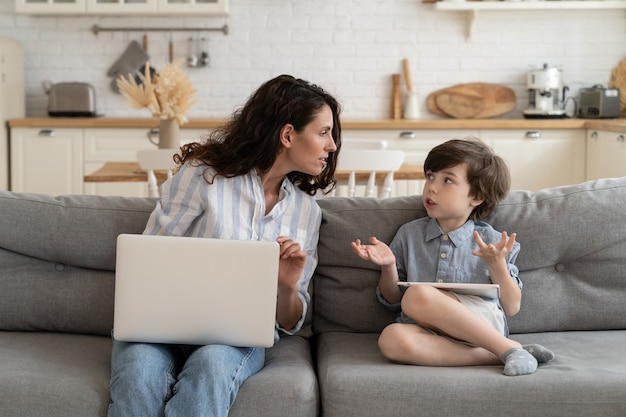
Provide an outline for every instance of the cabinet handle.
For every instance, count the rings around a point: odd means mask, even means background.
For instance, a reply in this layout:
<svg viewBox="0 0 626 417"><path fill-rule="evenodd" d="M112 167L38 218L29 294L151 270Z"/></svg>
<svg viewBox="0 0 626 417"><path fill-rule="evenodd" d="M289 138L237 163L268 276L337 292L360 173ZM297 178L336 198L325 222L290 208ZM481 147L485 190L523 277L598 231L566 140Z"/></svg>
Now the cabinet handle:
<svg viewBox="0 0 626 417"><path fill-rule="evenodd" d="M625 141L625 137L624 135L620 135L617 137L617 141L619 142L623 142Z"/></svg>
<svg viewBox="0 0 626 417"><path fill-rule="evenodd" d="M38 136L47 137L52 137L55 135L55 131L52 129L43 129L38 132Z"/></svg>
<svg viewBox="0 0 626 417"><path fill-rule="evenodd" d="M541 136L541 132L537 130L533 130L531 131L527 131L525 136L528 138L535 139L540 138Z"/></svg>
<svg viewBox="0 0 626 417"><path fill-rule="evenodd" d="M415 132L411 131L404 131L399 134L399 137L405 139L415 139L416 137L416 136Z"/></svg>
<svg viewBox="0 0 626 417"><path fill-rule="evenodd" d="M153 128L152 128L147 132L147 136L150 142L153 144L158 146L158 142L159 128L157 127Z"/></svg>
<svg viewBox="0 0 626 417"><path fill-rule="evenodd" d="M593 131L590 136L592 140L593 139L597 139L598 137L598 133L597 131Z"/></svg>

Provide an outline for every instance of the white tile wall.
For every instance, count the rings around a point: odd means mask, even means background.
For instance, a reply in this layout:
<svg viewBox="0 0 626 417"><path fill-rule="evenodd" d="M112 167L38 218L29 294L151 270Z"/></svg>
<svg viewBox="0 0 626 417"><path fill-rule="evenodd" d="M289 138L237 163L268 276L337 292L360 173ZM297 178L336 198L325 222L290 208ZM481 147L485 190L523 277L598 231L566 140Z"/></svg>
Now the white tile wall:
<svg viewBox="0 0 626 417"><path fill-rule="evenodd" d="M189 68L188 73L199 92L198 102L191 110L190 117L224 117L244 101L260 83L280 73L289 73L318 83L337 96L343 105L345 118L386 118L389 113L391 72L401 72L401 60L406 57L411 60L413 81L420 93L423 117L432 117L424 108L426 95L434 90L458 83L477 81L502 83L514 88L518 97L517 110L506 117L519 117L527 104L525 77L531 66L545 63L562 66L565 80L574 95L581 86L608 83L611 71L624 56L626 10L571 11L500 11L479 13L476 31L471 42L465 39L465 14L461 12L438 12L416 0L230 0L230 15L226 17L44 17L14 15L13 0L1 0L0 5L0 36L16 37L23 45L26 57L27 111L28 116L45 116L47 99L41 86L43 80L92 82L97 89L98 110L108 116L148 116L147 111L130 109L122 98L110 90L106 71L132 40L141 41L142 33L100 33L97 37L90 32L91 25L132 27L169 26L230 26L230 34L209 33L212 67L203 69ZM168 34L149 32L149 52L155 65L159 67L167 58ZM188 33L176 32L173 36L178 55L186 55Z"/></svg>

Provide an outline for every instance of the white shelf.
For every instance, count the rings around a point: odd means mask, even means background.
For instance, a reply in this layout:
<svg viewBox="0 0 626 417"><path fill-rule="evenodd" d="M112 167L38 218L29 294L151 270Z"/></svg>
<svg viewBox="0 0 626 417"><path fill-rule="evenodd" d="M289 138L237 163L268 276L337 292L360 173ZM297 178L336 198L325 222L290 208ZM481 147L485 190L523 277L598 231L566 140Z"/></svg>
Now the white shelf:
<svg viewBox="0 0 626 417"><path fill-rule="evenodd" d="M626 0L561 0L539 0L521 1L438 1L434 5L435 10L444 11L463 11L467 12L467 31L466 36L470 40L475 29L477 15L479 11L490 11L551 10L588 10L611 9L626 9Z"/></svg>
<svg viewBox="0 0 626 417"><path fill-rule="evenodd" d="M568 0L559 1L551 0L546 1L542 0L536 0L534 1L440 1L435 4L435 10L458 11L503 10L542 10L595 9L626 9L626 0L614 0L600 1L588 0L584 1Z"/></svg>

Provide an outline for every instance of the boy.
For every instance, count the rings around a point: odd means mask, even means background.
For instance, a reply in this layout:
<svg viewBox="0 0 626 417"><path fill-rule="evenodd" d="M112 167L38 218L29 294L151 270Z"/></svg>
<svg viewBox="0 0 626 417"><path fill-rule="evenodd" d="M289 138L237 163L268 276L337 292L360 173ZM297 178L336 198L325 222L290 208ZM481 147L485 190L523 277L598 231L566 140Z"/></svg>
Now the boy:
<svg viewBox="0 0 626 417"><path fill-rule="evenodd" d="M522 375L534 373L539 363L551 361L555 355L541 345L522 345L508 338L507 316L512 316L520 310L522 284L518 276L518 269L514 264L520 249L515 233L498 232L481 220L489 216L510 190L510 174L505 161L479 140L451 140L432 149L424 164L426 178L422 198L428 216L402 225L389 246L373 237L365 245L358 239L351 243L353 251L362 258L380 266L381 273L377 294L380 301L390 309L401 310L398 320L384 329L378 341L382 354L393 362L430 366L455 366L504 364L504 375ZM500 299L487 299L440 290L430 286L411 286L403 292L397 285L399 281L495 283L500 285Z"/></svg>

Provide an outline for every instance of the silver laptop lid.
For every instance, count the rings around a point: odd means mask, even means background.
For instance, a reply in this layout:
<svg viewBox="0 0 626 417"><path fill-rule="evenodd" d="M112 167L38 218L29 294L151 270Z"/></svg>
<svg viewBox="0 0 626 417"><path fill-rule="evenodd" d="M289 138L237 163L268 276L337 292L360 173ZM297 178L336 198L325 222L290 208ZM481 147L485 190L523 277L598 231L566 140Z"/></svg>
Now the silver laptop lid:
<svg viewBox="0 0 626 417"><path fill-rule="evenodd" d="M268 347L273 345L275 323L279 246L276 242L241 241L201 238L123 234L118 237L117 244L114 325L114 336L116 340L161 343L202 344L220 343L235 346L257 346Z"/></svg>

